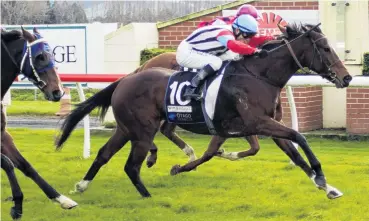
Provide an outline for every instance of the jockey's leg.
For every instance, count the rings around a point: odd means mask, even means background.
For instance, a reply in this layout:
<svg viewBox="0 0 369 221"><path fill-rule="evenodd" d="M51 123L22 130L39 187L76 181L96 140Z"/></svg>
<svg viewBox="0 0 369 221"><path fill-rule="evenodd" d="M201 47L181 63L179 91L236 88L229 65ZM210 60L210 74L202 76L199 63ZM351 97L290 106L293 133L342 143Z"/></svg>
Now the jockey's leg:
<svg viewBox="0 0 369 221"><path fill-rule="evenodd" d="M184 97L188 97L198 99L202 96L201 95L198 91L198 93L195 93L197 89L205 78L212 75L216 73L216 72L212 67L211 65L206 65L204 68L199 71L191 81L191 83L190 87L187 87L184 94Z"/></svg>
<svg viewBox="0 0 369 221"><path fill-rule="evenodd" d="M190 45L184 40L178 47L176 55L176 59L179 65L185 67L199 69L203 69L192 79L190 87L186 87L185 95L184 96L188 95L190 97L201 97L198 95L193 95L196 89L200 84L203 79L208 76L217 72L220 68L222 64L222 59L214 55L193 50L191 45Z"/></svg>

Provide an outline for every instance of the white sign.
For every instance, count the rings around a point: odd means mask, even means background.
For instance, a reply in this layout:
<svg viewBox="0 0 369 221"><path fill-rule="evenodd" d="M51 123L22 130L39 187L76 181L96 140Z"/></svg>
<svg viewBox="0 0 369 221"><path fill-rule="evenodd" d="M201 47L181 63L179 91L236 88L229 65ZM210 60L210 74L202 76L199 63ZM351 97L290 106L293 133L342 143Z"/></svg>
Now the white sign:
<svg viewBox="0 0 369 221"><path fill-rule="evenodd" d="M58 72L63 73L87 73L87 56L86 33L86 26L36 26L38 31L48 42L55 57L56 65L58 68ZM13 29L19 29L21 26L10 26L8 27L4 27L8 30ZM24 26L25 29L32 32L32 26Z"/></svg>
<svg viewBox="0 0 369 221"><path fill-rule="evenodd" d="M114 23L110 24L93 23L95 24L58 25L23 25L24 28L32 32L33 27L36 27L40 34L45 38L46 38L51 47L55 57L56 64L59 73L68 74L79 74L90 73L94 74L103 73L104 69L104 36L108 33L116 30L118 26ZM20 29L19 25L15 26L4 26L7 30L16 29Z"/></svg>

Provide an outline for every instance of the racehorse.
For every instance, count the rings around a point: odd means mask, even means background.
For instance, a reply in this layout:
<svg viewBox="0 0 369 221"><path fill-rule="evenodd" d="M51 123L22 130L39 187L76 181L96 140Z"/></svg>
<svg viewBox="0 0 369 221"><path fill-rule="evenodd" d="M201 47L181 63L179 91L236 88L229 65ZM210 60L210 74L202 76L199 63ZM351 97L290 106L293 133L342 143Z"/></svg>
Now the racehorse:
<svg viewBox="0 0 369 221"><path fill-rule="evenodd" d="M348 87L352 78L318 26L293 24L285 27L279 27L283 35L283 41L263 47L271 51L269 57L262 59L256 56L246 57L242 60L230 62L224 70L223 82L220 86L213 121L216 133L202 157L183 166L175 165L171 170L172 175L192 170L216 155L219 148L226 138L233 137L243 137L255 135L263 135L272 137L277 144L290 158L296 165L300 166L317 187L325 191L328 198L333 199L342 196L341 192L327 183L320 163L310 148L304 136L298 132L287 127L275 120L277 101L282 89L295 72L304 66L333 83L338 88ZM99 164L102 164L130 140L132 145L131 151L125 167L125 171L138 192L144 197L149 197L150 195L140 178L141 165L149 151L153 146L153 139L160 126L160 121L166 119L166 111L165 100L168 83L174 71L162 68L150 68L135 74L129 75L114 83L79 105L64 122L63 132L56 145L60 149L74 127L74 123L70 120L80 119L97 106L102 107L102 117L107 108L111 105L117 122L117 128L114 134L110 139L99 151ZM309 166L292 144L284 145L277 141L278 138L288 140L297 143L308 158L310 164ZM188 131L210 135L209 129L199 132L196 124L178 124L178 126ZM98 168L96 159L90 170ZM104 152L107 148L115 151Z"/></svg>
<svg viewBox="0 0 369 221"><path fill-rule="evenodd" d="M43 92L47 100L56 102L60 100L64 93L58 76L54 67L55 61L51 53L50 47L46 41L34 27L33 34L22 28L22 32L15 30L11 31L1 30L1 63L1 101L12 84L20 73L24 74L31 82ZM7 174L11 186L14 205L11 209L11 215L13 219L20 219L22 215L22 209L23 195L14 172L14 167L17 168L34 181L44 192L48 198L60 203L62 208L66 209L70 209L78 205L76 202L59 193L44 180L31 165L21 154L16 147L11 136L6 130L6 117L1 103L1 166Z"/></svg>
<svg viewBox="0 0 369 221"><path fill-rule="evenodd" d="M120 146L114 146L108 145L101 148L93 163L84 178L75 185L75 190L72 192L83 192L87 190L88 186L95 177L102 166L106 164L121 148ZM181 70L176 60L176 53L172 52L166 52L149 60L131 73L133 74L138 73L141 71L154 67L160 67L175 70ZM193 148L184 141L174 132L176 125L167 121L164 121L160 128L161 133L164 135L181 149L189 158L189 162L195 160L196 156ZM257 137L258 136L254 135L252 136L246 136L245 139L249 142L250 146L249 150L236 153L232 152L228 153L223 150L218 152L217 156L231 160L235 160L250 156L256 155L260 148ZM85 112L85 115L70 115L64 123L63 127L67 127L74 128L78 122L82 120L84 116L89 114ZM147 160L147 165L150 169L156 162L157 158L157 148L154 143L150 151L150 155ZM282 108L280 99L280 95L278 98L276 110L276 115L275 119L280 122L282 118ZM111 84L108 89L111 93L118 87L120 79L119 80ZM277 145L293 145L293 144L285 140L276 139ZM107 109L102 109L102 118ZM66 140L69 135L66 135L64 139ZM95 103L96 107L99 105ZM92 112L92 107L90 109Z"/></svg>

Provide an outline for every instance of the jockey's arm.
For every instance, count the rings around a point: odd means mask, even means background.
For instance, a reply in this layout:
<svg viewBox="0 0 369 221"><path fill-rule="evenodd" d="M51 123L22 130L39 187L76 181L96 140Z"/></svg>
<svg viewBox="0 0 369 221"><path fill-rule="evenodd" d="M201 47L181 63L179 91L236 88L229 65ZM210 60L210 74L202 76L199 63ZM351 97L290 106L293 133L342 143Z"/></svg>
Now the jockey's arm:
<svg viewBox="0 0 369 221"><path fill-rule="evenodd" d="M260 35L258 35L253 37L249 40L249 44L253 47L256 47L266 42L267 41L273 40L277 39L273 36L269 35L264 36Z"/></svg>
<svg viewBox="0 0 369 221"><path fill-rule="evenodd" d="M228 30L224 30L218 34L217 39L222 45L226 47L230 50L236 53L243 55L249 55L254 54L257 50L257 49L249 45L242 42L236 40L232 32Z"/></svg>

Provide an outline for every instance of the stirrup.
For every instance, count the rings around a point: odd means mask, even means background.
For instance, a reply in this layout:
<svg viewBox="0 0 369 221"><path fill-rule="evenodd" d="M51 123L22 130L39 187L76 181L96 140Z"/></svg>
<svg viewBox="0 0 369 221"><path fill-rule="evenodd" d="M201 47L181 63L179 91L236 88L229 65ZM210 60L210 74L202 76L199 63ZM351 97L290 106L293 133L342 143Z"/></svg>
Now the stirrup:
<svg viewBox="0 0 369 221"><path fill-rule="evenodd" d="M185 94L184 92L183 97L197 100L201 99L201 94L196 93L196 90L199 88L195 88L191 87L191 88L186 89Z"/></svg>

